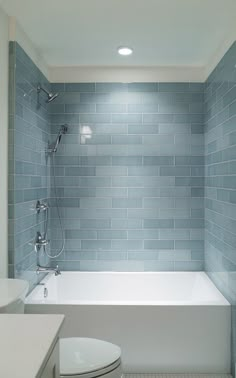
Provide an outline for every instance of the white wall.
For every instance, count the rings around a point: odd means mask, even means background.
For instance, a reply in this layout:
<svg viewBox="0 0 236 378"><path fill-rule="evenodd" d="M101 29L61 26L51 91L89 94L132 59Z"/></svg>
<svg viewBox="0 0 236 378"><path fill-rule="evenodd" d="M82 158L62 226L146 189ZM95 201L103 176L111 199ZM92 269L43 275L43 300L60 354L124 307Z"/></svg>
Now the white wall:
<svg viewBox="0 0 236 378"><path fill-rule="evenodd" d="M8 246L7 242L8 232L7 222L8 218L7 203L7 186L8 158L7 156L8 150L8 78L8 17L0 7L0 277L7 277L7 266Z"/></svg>
<svg viewBox="0 0 236 378"><path fill-rule="evenodd" d="M16 18L14 17L9 17L9 40L12 41L17 41L18 43L27 54L46 77L48 79L49 76L48 67L39 51L37 50L30 39L16 20Z"/></svg>

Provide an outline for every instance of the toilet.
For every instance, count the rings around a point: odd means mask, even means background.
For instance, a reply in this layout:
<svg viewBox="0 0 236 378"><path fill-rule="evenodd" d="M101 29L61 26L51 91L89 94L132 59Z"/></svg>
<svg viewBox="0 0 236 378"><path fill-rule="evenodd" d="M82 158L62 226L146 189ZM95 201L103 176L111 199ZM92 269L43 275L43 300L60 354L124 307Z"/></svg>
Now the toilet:
<svg viewBox="0 0 236 378"><path fill-rule="evenodd" d="M106 376L106 378L121 378L122 374L121 369L121 349L117 346L111 343L105 341L89 338L83 338L76 337L72 338L60 338L60 378L93 378ZM28 282L22 280L12 279L0 279L0 313L11 313L24 314L24 303L29 287Z"/></svg>
<svg viewBox="0 0 236 378"><path fill-rule="evenodd" d="M106 378L121 378L122 374L121 369L121 349L117 346L111 343L105 341L89 338L80 338L77 337L73 338L60 338L60 378L92 378L106 376Z"/></svg>

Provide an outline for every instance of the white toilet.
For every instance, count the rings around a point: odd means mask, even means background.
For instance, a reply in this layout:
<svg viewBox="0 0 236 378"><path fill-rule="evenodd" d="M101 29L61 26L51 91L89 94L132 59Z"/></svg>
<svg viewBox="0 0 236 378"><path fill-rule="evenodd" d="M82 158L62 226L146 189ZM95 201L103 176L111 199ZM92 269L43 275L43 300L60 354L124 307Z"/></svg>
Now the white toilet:
<svg viewBox="0 0 236 378"><path fill-rule="evenodd" d="M60 378L93 378L106 376L106 378L121 378L122 374L121 369L121 349L117 346L108 342L100 340L88 338L79 338L64 338L60 339ZM0 313L24 313L24 303L29 287L28 282L22 280L12 279L0 279Z"/></svg>
<svg viewBox="0 0 236 378"><path fill-rule="evenodd" d="M108 342L100 340L88 338L62 338L60 341L60 378L92 378L106 376L106 378L120 378L122 374L121 369L121 349L117 346Z"/></svg>

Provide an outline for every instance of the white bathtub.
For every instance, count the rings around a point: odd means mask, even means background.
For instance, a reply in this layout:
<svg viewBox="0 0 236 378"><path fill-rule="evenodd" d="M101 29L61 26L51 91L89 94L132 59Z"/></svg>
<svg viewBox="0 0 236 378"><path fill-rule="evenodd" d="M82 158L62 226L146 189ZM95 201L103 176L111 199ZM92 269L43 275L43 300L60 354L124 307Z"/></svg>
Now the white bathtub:
<svg viewBox="0 0 236 378"><path fill-rule="evenodd" d="M26 307L26 313L61 313L66 315L62 336L67 337L71 336L92 337L109 341L119 345L122 350L123 370L128 373L230 373L230 305L213 284L204 272L194 273L186 272L148 273L83 272L63 272L61 276L50 275L44 280L45 286L37 286L27 298ZM48 289L48 298L43 297L44 288Z"/></svg>

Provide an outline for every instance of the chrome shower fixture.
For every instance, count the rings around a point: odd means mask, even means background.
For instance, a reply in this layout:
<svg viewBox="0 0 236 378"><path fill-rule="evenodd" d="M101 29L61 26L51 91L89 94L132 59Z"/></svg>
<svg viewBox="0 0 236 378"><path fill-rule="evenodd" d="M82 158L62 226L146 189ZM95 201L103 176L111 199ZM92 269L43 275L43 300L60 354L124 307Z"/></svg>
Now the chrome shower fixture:
<svg viewBox="0 0 236 378"><path fill-rule="evenodd" d="M38 214L42 211L46 211L49 207L47 203L41 202L38 200L36 204L36 210Z"/></svg>
<svg viewBox="0 0 236 378"><path fill-rule="evenodd" d="M36 273L38 274L43 273L48 273L52 272L56 275L55 276L61 275L61 272L57 264L56 268L46 267L44 267L38 264L37 267ZM47 288L44 288L44 298L46 298L48 294L48 292Z"/></svg>
<svg viewBox="0 0 236 378"><path fill-rule="evenodd" d="M69 125L65 124L63 125L62 125L57 136L56 141L50 144L48 149L48 153L56 153L57 151L58 145L59 145L61 141L62 135L65 135L68 131L68 126Z"/></svg>
<svg viewBox="0 0 236 378"><path fill-rule="evenodd" d="M40 93L42 90L47 96L46 104L47 103L49 103L53 101L57 98L59 94L57 93L53 93L48 91L39 84L37 88L37 93Z"/></svg>
<svg viewBox="0 0 236 378"><path fill-rule="evenodd" d="M50 241L46 239L42 236L40 232L37 232L36 238L34 244L36 253L37 252L39 252L42 246L43 247L44 247L48 245Z"/></svg>

